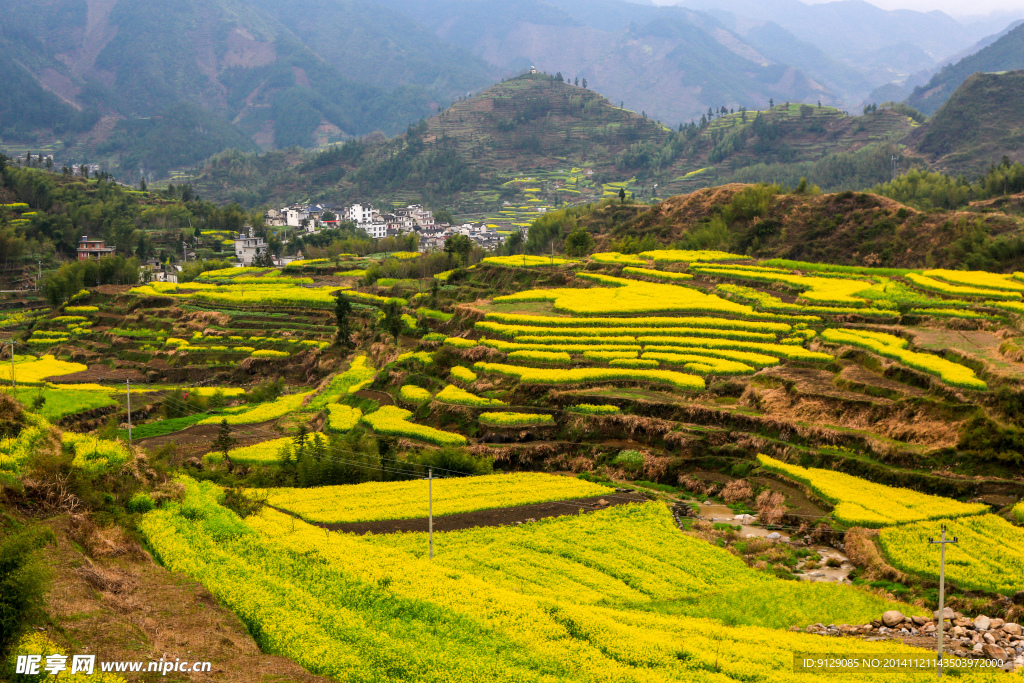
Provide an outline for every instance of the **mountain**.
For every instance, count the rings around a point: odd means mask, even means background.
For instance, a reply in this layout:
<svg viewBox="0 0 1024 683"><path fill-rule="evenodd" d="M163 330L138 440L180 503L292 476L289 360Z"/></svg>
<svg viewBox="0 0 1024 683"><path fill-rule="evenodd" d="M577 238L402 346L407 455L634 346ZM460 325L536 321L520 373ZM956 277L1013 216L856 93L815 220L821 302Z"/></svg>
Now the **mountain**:
<svg viewBox="0 0 1024 683"><path fill-rule="evenodd" d="M1024 78L1024 70L1002 73L976 73L968 77L924 126L909 137L908 141L916 151L926 156L935 168L954 173L979 174L992 164L999 163L1004 155L1012 161L1024 161Z"/></svg>
<svg viewBox="0 0 1024 683"><path fill-rule="evenodd" d="M977 72L998 72L1024 69L1024 23L1020 23L989 45L953 64L948 65L935 74L925 85L915 88L907 99L908 104L927 114L935 113L968 77Z"/></svg>
<svg viewBox="0 0 1024 683"><path fill-rule="evenodd" d="M622 189L642 199L673 194L727 181L737 174L754 173L753 179L798 184L802 175L824 188L843 189L871 186L891 178L891 156L898 151L891 141L904 137L915 124L903 113L885 109L855 118L825 105L778 104L769 110L702 115L701 122L670 130L649 117L620 108L596 92L538 72L508 80L461 102L393 139L351 141L318 154L221 154L189 180L202 196L249 206L302 200L336 202L370 201L379 206L404 201L443 205L463 215L474 215L494 223L519 223L531 220L539 210L607 197Z"/></svg>
<svg viewBox="0 0 1024 683"><path fill-rule="evenodd" d="M698 119L709 107L760 108L771 100L842 104L846 88L863 88L855 72L836 63L778 27L753 27L757 45L710 14L674 7L654 7L613 0L586 2L579 0L430 0L410 4L400 0L379 0L434 29L438 35L503 68L518 71L533 65L549 73L559 72L573 79L584 77L609 98L672 124Z"/></svg>
<svg viewBox="0 0 1024 683"><path fill-rule="evenodd" d="M868 73L878 67L861 62L865 55L878 55L893 49L898 64L906 45L911 46L937 60L951 53L969 46L988 32L980 25L965 26L951 17L939 11L885 10L862 0L844 0L814 4L806 4L797 0L680 0L677 4L696 9L726 11L739 17L777 22L784 28L836 58Z"/></svg>
<svg viewBox="0 0 1024 683"><path fill-rule="evenodd" d="M380 130L392 135L467 92L487 86L494 76L482 61L443 41L400 14L359 0L182 0L173 4L148 0L46 0L31 4L0 0L0 72L18 92L1 104L3 144L56 151L66 160L102 161L122 175L143 172L162 174L175 164L192 165L205 158L209 150L312 146ZM156 116L181 122L177 108L187 103L204 124L194 128L201 143L178 145L171 149L142 142L152 124L140 123Z"/></svg>

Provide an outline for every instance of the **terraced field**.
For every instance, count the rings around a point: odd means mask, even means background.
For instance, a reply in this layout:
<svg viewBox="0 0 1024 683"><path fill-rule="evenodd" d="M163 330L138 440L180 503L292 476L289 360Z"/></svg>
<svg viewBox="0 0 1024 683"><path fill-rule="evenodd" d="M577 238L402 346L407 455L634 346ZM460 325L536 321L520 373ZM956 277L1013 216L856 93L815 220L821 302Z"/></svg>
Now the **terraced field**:
<svg viewBox="0 0 1024 683"><path fill-rule="evenodd" d="M944 523L965 543L948 557L949 604L1012 618L1024 495L1018 402L1024 393L1023 342L1015 306L1024 275L965 271L851 268L752 259L723 251L666 249L587 256L488 256L472 266L411 278L339 277L341 258L303 262L288 268L210 270L191 283L152 283L110 293L87 290L63 307L13 317L15 400L0 398L11 434L0 443L0 476L12 481L40 470L37 452L63 453L70 471L107 482L165 481L96 499L133 515L164 566L197 580L243 619L263 647L326 677L444 680L538 680L818 680L790 670L792 651L907 653L903 644L829 640L787 630L815 623L867 624L889 609L926 614L934 599L935 560L918 549ZM512 525L425 534L420 521L535 505L564 506L564 515ZM413 533L352 535L323 528L383 522ZM365 271L419 258L411 253L345 261ZM696 518L706 500L732 514L714 522ZM10 362L0 364L0 380L12 378ZM146 474L151 458L165 474Z"/></svg>

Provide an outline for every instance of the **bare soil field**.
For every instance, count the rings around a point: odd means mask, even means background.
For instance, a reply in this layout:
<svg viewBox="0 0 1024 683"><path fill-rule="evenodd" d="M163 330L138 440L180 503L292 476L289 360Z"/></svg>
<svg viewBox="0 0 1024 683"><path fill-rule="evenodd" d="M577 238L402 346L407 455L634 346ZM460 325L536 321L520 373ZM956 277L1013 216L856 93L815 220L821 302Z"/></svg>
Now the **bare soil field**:
<svg viewBox="0 0 1024 683"><path fill-rule="evenodd" d="M607 495L492 509L434 517L433 525L434 531L453 531L477 527L498 526L529 522L544 518L589 512L624 504L645 502L649 500L645 495L634 493L617 493L610 490ZM320 528L362 535L368 533L381 534L407 532L424 532L428 530L428 517L412 519L388 520L334 524L314 522L308 522ZM298 517L292 513L278 509L283 513Z"/></svg>

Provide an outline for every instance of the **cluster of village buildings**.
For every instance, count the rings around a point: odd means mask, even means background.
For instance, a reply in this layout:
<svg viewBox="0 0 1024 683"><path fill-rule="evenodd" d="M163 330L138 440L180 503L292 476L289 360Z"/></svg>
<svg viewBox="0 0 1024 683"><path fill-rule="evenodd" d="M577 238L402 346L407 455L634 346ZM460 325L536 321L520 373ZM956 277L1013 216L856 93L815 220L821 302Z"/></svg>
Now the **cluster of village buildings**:
<svg viewBox="0 0 1024 683"><path fill-rule="evenodd" d="M267 211L264 221L268 227L293 228L309 233L338 227L342 221L350 221L372 238L396 237L414 233L418 236L419 251L424 252L442 249L447 238L458 234L465 235L485 249L492 250L503 245L504 237L481 223L466 223L453 225L436 221L431 211L419 205L411 205L388 212L383 212L367 204L355 204L345 207L333 207L321 205L295 205ZM247 239L242 247L246 255L256 246ZM244 261L244 256L240 253L238 257ZM326 220L325 215L333 217Z"/></svg>
<svg viewBox="0 0 1024 683"><path fill-rule="evenodd" d="M455 235L464 235L486 250L495 250L503 244L505 237L483 224L471 223L453 225L436 221L431 211L419 205L411 205L385 213L365 204L354 204L347 207L332 207L320 205L296 205L266 211L265 222L268 227L282 229L284 241L289 240L288 228L294 228L297 234L308 234L339 227L342 221L350 221L372 238L396 237L416 233L420 252L442 250L446 240ZM245 231L234 238L234 252L241 265L250 266L257 257L263 257L269 248L264 238L256 236L249 226ZM98 258L115 253L114 247L107 247L103 241L82 236L78 251L78 259ZM153 273L156 280L175 280L173 269L161 268L158 261L146 266L163 272ZM274 257L275 265L280 266L303 255L299 254L291 257ZM186 261L190 254L184 245Z"/></svg>

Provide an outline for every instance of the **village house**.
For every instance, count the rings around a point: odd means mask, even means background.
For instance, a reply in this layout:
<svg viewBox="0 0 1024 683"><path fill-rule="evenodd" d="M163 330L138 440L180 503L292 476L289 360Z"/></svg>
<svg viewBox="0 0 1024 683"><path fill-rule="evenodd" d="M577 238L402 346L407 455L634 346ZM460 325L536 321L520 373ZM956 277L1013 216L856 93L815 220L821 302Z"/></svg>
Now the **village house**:
<svg viewBox="0 0 1024 683"><path fill-rule="evenodd" d="M267 253L267 245L262 237L255 237L253 227L247 226L247 233L242 233L238 235L234 241L235 249L235 254L243 266L251 266L255 258Z"/></svg>
<svg viewBox="0 0 1024 683"><path fill-rule="evenodd" d="M113 255L115 251L115 247L107 247L104 240L89 239L88 236L83 235L78 246L77 252L79 260L99 259L104 257Z"/></svg>

